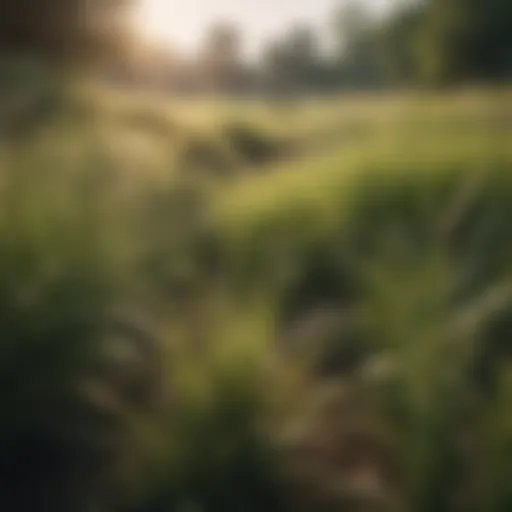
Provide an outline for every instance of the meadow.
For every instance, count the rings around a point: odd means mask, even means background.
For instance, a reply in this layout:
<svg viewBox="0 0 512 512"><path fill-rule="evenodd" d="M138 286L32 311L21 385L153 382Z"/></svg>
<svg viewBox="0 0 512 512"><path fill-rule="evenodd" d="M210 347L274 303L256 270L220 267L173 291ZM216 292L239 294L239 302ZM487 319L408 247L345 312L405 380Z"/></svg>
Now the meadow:
<svg viewBox="0 0 512 512"><path fill-rule="evenodd" d="M9 121L0 126L0 312L1 338L0 507L6 510L138 512L193 512L469 511L508 512L512 506L512 369L510 337L512 333L512 95L508 89L333 96L282 103L261 100L177 99L91 86L58 88L25 80L27 92L14 85L1 108Z"/></svg>

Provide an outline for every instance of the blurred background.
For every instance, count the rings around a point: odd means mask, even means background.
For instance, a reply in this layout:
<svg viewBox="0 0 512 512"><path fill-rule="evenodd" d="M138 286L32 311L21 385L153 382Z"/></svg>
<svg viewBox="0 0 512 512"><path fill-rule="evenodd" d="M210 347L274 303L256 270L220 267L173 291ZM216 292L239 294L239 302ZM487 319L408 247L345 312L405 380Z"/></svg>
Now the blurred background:
<svg viewBox="0 0 512 512"><path fill-rule="evenodd" d="M0 3L0 509L24 512L512 512L512 254L512 2L508 0L19 0Z"/></svg>

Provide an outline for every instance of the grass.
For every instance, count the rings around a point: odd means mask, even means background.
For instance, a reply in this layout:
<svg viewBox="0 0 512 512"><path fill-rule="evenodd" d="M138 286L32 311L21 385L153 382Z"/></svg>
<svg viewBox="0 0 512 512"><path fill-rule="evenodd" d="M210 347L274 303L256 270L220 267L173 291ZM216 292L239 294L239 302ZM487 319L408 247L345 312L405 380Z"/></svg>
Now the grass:
<svg viewBox="0 0 512 512"><path fill-rule="evenodd" d="M505 512L511 505L506 476L510 471L510 347L512 186L508 92L473 91L450 94L411 93L312 99L285 109L258 102L182 101L91 88L73 92L49 118L42 115L33 131L5 135L1 151L0 288L2 339L1 376L4 417L0 425L1 506L43 510L164 512L169 510L228 511L436 510ZM34 471L17 460L40 460Z"/></svg>

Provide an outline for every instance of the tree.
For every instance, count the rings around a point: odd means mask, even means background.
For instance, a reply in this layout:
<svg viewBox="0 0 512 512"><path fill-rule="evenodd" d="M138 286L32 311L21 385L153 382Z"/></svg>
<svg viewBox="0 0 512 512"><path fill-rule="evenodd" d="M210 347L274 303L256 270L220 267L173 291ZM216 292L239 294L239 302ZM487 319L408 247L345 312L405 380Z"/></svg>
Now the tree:
<svg viewBox="0 0 512 512"><path fill-rule="evenodd" d="M286 92L315 89L319 87L325 74L325 67L321 54L317 35L311 28L305 25L295 26L282 40L273 41L265 51L262 64L266 82L272 89Z"/></svg>
<svg viewBox="0 0 512 512"><path fill-rule="evenodd" d="M367 7L361 2L357 0L351 0L343 5L334 15L333 27L335 47L335 59L339 77L345 86L356 88L371 88L381 85L382 79L382 53L379 38L379 33L376 23Z"/></svg>
<svg viewBox="0 0 512 512"><path fill-rule="evenodd" d="M0 3L0 50L10 53L20 53L39 54L46 58L72 60L78 58L105 55L105 51L122 45L121 36L124 28L123 24L124 20L121 11L128 4L130 0L18 0Z"/></svg>
<svg viewBox="0 0 512 512"><path fill-rule="evenodd" d="M421 26L424 20L425 10L425 4L415 2L411 4L409 3L396 10L393 10L385 20L381 30L381 37L383 56L383 63L386 73L394 83L404 83L409 84L413 83L418 79L419 67L417 51L418 35Z"/></svg>
<svg viewBox="0 0 512 512"><path fill-rule="evenodd" d="M450 83L471 80L493 80L506 78L512 74L512 3L508 0L430 0L426 5L424 21L420 28L419 39L420 44L418 56L422 79L434 83Z"/></svg>
<svg viewBox="0 0 512 512"><path fill-rule="evenodd" d="M205 38L202 52L200 58L200 64L207 86L215 91L229 91L233 92L241 86L243 76L242 41L240 33L237 27L229 23L218 23L211 27Z"/></svg>

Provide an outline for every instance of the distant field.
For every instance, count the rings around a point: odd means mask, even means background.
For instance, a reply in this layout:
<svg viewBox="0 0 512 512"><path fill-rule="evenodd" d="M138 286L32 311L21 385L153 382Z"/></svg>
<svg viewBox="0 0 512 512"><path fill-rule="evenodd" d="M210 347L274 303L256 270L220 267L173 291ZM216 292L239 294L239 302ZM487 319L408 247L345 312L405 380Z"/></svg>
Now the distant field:
<svg viewBox="0 0 512 512"><path fill-rule="evenodd" d="M199 167L235 171L252 166L275 169L289 161L292 167L311 156L319 157L340 151L341 155L359 153L366 156L384 151L404 152L454 150L458 147L470 151L489 150L505 151L512 127L512 94L508 91L463 91L456 94L407 93L397 94L358 94L324 98L313 98L282 105L261 100L179 99L147 94L108 92L94 90L92 102L101 114L100 125L115 139L117 151L134 153L135 161L140 150L142 163L154 152L155 159L171 167Z"/></svg>

